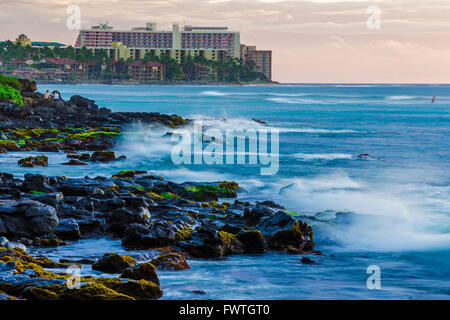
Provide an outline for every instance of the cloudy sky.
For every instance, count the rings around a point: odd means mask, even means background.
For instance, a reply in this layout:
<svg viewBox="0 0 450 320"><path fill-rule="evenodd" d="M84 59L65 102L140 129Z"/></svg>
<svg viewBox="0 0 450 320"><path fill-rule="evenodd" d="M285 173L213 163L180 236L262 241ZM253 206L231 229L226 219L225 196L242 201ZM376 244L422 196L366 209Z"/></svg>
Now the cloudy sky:
<svg viewBox="0 0 450 320"><path fill-rule="evenodd" d="M450 83L450 0L242 0L49 0L0 0L0 39L15 39L19 33L25 33L34 41L57 41L74 45L78 31L68 30L65 23L69 15L66 8L70 5L78 5L81 10L82 26L87 27L106 20L117 29L128 29L153 21L167 30L172 23L199 25L227 26L241 32L241 42L263 49L273 49L273 79L282 82L347 82L360 83L373 82L396 83ZM367 10L375 4L381 11L381 24L379 29L368 28L367 21L371 15Z"/></svg>

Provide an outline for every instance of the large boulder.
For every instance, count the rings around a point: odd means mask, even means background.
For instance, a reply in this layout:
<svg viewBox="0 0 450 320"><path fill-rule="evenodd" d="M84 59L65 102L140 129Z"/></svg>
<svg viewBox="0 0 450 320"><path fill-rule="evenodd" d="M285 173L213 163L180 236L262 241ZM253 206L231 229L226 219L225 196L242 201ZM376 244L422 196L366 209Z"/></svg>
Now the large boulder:
<svg viewBox="0 0 450 320"><path fill-rule="evenodd" d="M116 160L116 156L114 151L95 151L91 156L91 161L98 162L110 162Z"/></svg>
<svg viewBox="0 0 450 320"><path fill-rule="evenodd" d="M0 200L0 235L11 235L15 237L23 236L27 237L36 236L40 236L54 233L59 221L54 207L35 201L31 200L16 201L10 200Z"/></svg>
<svg viewBox="0 0 450 320"><path fill-rule="evenodd" d="M40 174L25 174L24 178L24 185L26 190L28 191L32 191L32 190L46 193L50 193L54 191L54 190L50 185L50 180L47 176Z"/></svg>
<svg viewBox="0 0 450 320"><path fill-rule="evenodd" d="M17 81L19 81L21 85L21 89L20 87L21 92L34 92L37 90L37 86L36 81L32 80L24 79L17 79Z"/></svg>
<svg viewBox="0 0 450 320"><path fill-rule="evenodd" d="M64 196L90 196L94 198L103 198L105 193L109 191L113 191L118 187L114 182L110 180L98 179L66 179L62 180L59 186L59 191L63 192Z"/></svg>
<svg viewBox="0 0 450 320"><path fill-rule="evenodd" d="M253 254L256 253L264 253L267 249L267 245L265 241L264 237L260 231L256 230L251 230L253 231L244 231L240 232L237 236L237 238L244 246L245 253Z"/></svg>
<svg viewBox="0 0 450 320"><path fill-rule="evenodd" d="M264 236L269 239L268 244L271 250L281 250L291 246L307 251L312 250L314 246L312 227L305 222L297 220L290 215L282 211L280 211L271 217L267 217L261 220L259 224L255 228L261 231Z"/></svg>
<svg viewBox="0 0 450 320"><path fill-rule="evenodd" d="M238 254L244 252L244 246L235 236L227 232L214 230L215 229L197 228L191 235L192 240L177 243L189 252L193 257L202 258L214 258L230 254Z"/></svg>
<svg viewBox="0 0 450 320"><path fill-rule="evenodd" d="M60 239L67 240L76 240L81 238L81 235L79 226L75 219L71 218L66 219L60 220L58 227L56 229L56 234Z"/></svg>
<svg viewBox="0 0 450 320"><path fill-rule="evenodd" d="M124 270L137 264L136 260L132 257L119 255L115 253L106 253L98 262L92 265L92 269L100 271L107 273L120 273L124 271Z"/></svg>
<svg viewBox="0 0 450 320"><path fill-rule="evenodd" d="M78 95L77 95L73 95L70 99L70 103L77 106L82 107L89 107L87 106L92 105L96 102L95 101Z"/></svg>
<svg viewBox="0 0 450 320"><path fill-rule="evenodd" d="M156 258L151 261L151 263L158 269L156 270L173 271L178 271L187 269L191 269L186 259L181 253L175 252L170 252L172 253L168 253L162 254Z"/></svg>
<svg viewBox="0 0 450 320"><path fill-rule="evenodd" d="M30 156L19 160L18 162L19 166L23 167L27 167L48 166L48 157L44 155L41 155L37 156Z"/></svg>
<svg viewBox="0 0 450 320"><path fill-rule="evenodd" d="M107 220L108 224L108 231L116 235L121 236L125 234L128 226L135 223L145 225L149 225L147 219L150 218L150 214L148 210L142 207L138 210L129 210L124 208L120 208L113 211L110 216Z"/></svg>
<svg viewBox="0 0 450 320"><path fill-rule="evenodd" d="M5 248L10 249L19 248L25 251L27 250L26 246L20 243L13 242L9 241L6 237L2 236L0 238L0 248Z"/></svg>
<svg viewBox="0 0 450 320"><path fill-rule="evenodd" d="M127 247L142 248L152 248L165 246L174 242L177 240L177 234L180 230L172 223L162 220L154 220L150 225L148 224L132 223L125 229L122 244Z"/></svg>
<svg viewBox="0 0 450 320"><path fill-rule="evenodd" d="M279 211L274 214L268 215L261 218L255 228L256 229L262 232L265 237L270 237L279 231L287 229L291 229L295 224L297 220L291 215L283 211Z"/></svg>
<svg viewBox="0 0 450 320"><path fill-rule="evenodd" d="M158 285L159 285L159 281L157 273L155 266L151 263L146 262L141 264L130 267L124 270L124 271L120 277L123 278L131 279L136 280L141 280L141 279L145 280L150 281Z"/></svg>
<svg viewBox="0 0 450 320"><path fill-rule="evenodd" d="M264 218L270 217L274 216L277 211L270 207L263 205L255 205L257 206L251 209L249 208L245 208L244 214L244 218L249 226L254 226L258 224Z"/></svg>
<svg viewBox="0 0 450 320"><path fill-rule="evenodd" d="M27 195L27 196L30 200L34 200L42 203L50 205L56 208L58 208L63 200L64 198L63 194L60 192L55 192L53 193L46 193L42 194L38 193L37 194Z"/></svg>

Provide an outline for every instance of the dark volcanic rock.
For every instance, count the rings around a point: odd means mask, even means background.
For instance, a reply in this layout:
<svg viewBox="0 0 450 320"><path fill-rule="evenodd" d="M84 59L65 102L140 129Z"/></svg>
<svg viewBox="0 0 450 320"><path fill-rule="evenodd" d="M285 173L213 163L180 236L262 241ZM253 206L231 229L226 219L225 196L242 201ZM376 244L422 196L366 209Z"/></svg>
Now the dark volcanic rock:
<svg viewBox="0 0 450 320"><path fill-rule="evenodd" d="M193 232L191 236L192 241L179 243L179 245L189 252L193 257L214 258L229 254L244 253L244 245L233 235L223 231L211 230L200 228Z"/></svg>
<svg viewBox="0 0 450 320"><path fill-rule="evenodd" d="M44 155L39 155L41 156L30 156L19 160L18 163L21 167L27 167L48 166L48 157Z"/></svg>
<svg viewBox="0 0 450 320"><path fill-rule="evenodd" d="M237 236L237 238L244 246L245 253L264 253L267 249L267 245L264 239L264 237L260 231L254 230L256 231L248 231L240 232Z"/></svg>
<svg viewBox="0 0 450 320"><path fill-rule="evenodd" d="M132 266L124 270L121 276L119 277L124 278L136 280L141 280L141 279L145 280L150 281L158 285L159 285L159 281L157 273L155 266L151 263L146 262L148 263L143 263L138 265Z"/></svg>
<svg viewBox="0 0 450 320"><path fill-rule="evenodd" d="M46 235L54 232L59 222L57 217L55 208L36 201L26 200L20 201L0 200L0 235L19 237L20 236L30 237L36 235Z"/></svg>
<svg viewBox="0 0 450 320"><path fill-rule="evenodd" d="M108 231L116 235L120 235L120 236L124 235L127 228L130 224L139 224L145 226L149 226L148 219L150 214L146 211L137 211L128 210L124 208L118 208L112 212L110 217L108 220L109 224ZM148 213L148 216L145 214Z"/></svg>
<svg viewBox="0 0 450 320"><path fill-rule="evenodd" d="M89 164L73 159L69 160L68 162L61 164L64 165L69 165L73 166L76 165L74 166L81 165L87 165Z"/></svg>
<svg viewBox="0 0 450 320"><path fill-rule="evenodd" d="M67 219L59 220L59 224L55 231L56 235L61 239L66 240L76 240L81 238L81 235L79 226L75 219L71 218Z"/></svg>
<svg viewBox="0 0 450 320"><path fill-rule="evenodd" d="M166 253L159 256L151 261L151 262L158 270L171 271L178 271L183 270L190 269L190 267L185 257L180 253L176 252L171 252L173 253Z"/></svg>
<svg viewBox="0 0 450 320"><path fill-rule="evenodd" d="M113 181L109 180L99 179L66 179L62 180L59 186L59 191L63 192L65 196L92 196L90 197L100 198L104 196L104 194L110 190L114 190L116 185Z"/></svg>
<svg viewBox="0 0 450 320"><path fill-rule="evenodd" d="M125 229L122 244L127 247L146 248L152 248L165 246L174 242L177 238L178 228L172 223L162 220L157 220L150 224L143 224L135 223L131 224Z"/></svg>
<svg viewBox="0 0 450 320"><path fill-rule="evenodd" d="M268 217L272 217L277 211L267 206L261 205L257 205L255 208L251 209L246 208L244 212L244 217L247 221L248 226L254 226L258 224L263 218Z"/></svg>
<svg viewBox="0 0 450 320"><path fill-rule="evenodd" d="M25 181L24 185L26 190L31 191L33 190L41 192L50 193L54 191L54 190L55 189L50 186L50 180L47 176L40 174L25 174L24 179L25 177Z"/></svg>
<svg viewBox="0 0 450 320"><path fill-rule="evenodd" d="M315 264L319 263L307 257L302 257L301 262L304 264L312 265Z"/></svg>
<svg viewBox="0 0 450 320"><path fill-rule="evenodd" d="M136 260L131 257L119 255L115 253L106 253L98 262L92 265L92 269L100 271L107 273L121 273L126 269L137 264Z"/></svg>

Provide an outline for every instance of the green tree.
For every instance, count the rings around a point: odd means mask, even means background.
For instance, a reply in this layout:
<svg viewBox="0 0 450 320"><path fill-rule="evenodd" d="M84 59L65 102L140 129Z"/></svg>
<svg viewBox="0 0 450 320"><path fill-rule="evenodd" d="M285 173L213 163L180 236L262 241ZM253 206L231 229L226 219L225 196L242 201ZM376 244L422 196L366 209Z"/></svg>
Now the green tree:
<svg viewBox="0 0 450 320"><path fill-rule="evenodd" d="M166 78L167 80L171 81L182 75L182 71L180 67L180 66L176 60L170 57L170 55L164 54L159 57L160 63L161 63L165 66Z"/></svg>

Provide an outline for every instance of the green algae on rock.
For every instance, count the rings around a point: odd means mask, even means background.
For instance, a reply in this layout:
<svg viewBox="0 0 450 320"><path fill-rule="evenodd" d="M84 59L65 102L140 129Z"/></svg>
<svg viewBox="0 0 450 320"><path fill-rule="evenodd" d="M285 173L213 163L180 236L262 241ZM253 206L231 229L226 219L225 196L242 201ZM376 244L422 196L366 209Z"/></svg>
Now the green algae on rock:
<svg viewBox="0 0 450 320"><path fill-rule="evenodd" d="M181 253L177 252L171 252L173 253L168 253L162 254L156 258L151 261L154 266L159 270L170 271L178 271L183 270L190 269L190 267L186 259Z"/></svg>
<svg viewBox="0 0 450 320"><path fill-rule="evenodd" d="M30 156L19 160L18 163L21 167L31 167L44 166L48 166L48 157L44 155L39 155L41 156Z"/></svg>
<svg viewBox="0 0 450 320"><path fill-rule="evenodd" d="M120 277L123 278L131 279L136 280L141 280L141 279L145 280L150 281L158 285L159 285L159 281L155 266L151 263L148 262L133 266L132 266L124 270Z"/></svg>
<svg viewBox="0 0 450 320"><path fill-rule="evenodd" d="M133 266L137 264L136 260L132 257L119 255L115 253L106 253L98 262L92 265L92 269L100 271L107 273L119 273L123 272L127 268Z"/></svg>

